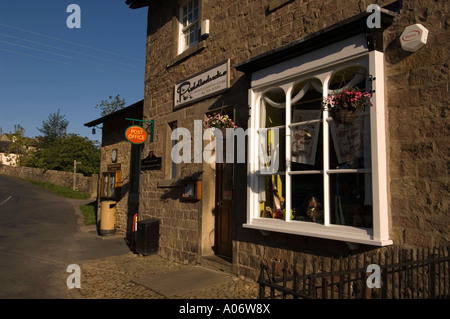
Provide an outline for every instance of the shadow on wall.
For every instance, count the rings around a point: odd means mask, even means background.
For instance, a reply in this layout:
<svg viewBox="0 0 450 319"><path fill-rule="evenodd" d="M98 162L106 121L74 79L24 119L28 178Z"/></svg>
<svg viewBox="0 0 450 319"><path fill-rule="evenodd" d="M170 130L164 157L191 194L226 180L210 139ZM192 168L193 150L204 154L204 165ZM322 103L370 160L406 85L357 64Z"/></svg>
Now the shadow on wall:
<svg viewBox="0 0 450 319"><path fill-rule="evenodd" d="M386 62L393 65L398 63L400 62L409 56L413 54L413 52L410 52L403 50L400 43L400 40L397 36L395 39L390 42L387 46L385 50L385 56Z"/></svg>
<svg viewBox="0 0 450 319"><path fill-rule="evenodd" d="M166 187L169 189L160 197L160 201L165 202L169 200L169 199L176 200L185 201L181 198L182 192L182 183L183 181L196 180L200 180L202 176L203 172L204 171L200 171L180 179L173 181L175 182L171 184L171 186Z"/></svg>

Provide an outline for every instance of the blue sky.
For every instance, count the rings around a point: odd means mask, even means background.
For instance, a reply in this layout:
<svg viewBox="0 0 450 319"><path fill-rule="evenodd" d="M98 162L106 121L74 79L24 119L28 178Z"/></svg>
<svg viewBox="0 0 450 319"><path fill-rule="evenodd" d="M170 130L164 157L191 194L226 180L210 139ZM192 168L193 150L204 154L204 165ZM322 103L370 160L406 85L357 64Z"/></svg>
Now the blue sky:
<svg viewBox="0 0 450 319"><path fill-rule="evenodd" d="M128 106L144 98L144 85L146 29L147 8L131 9L125 4L125 0L32 0L12 1L0 0L0 127L4 133L13 132L15 124L20 124L24 128L26 137L33 137L42 134L36 129L42 127L42 122L48 119L49 114L54 113L59 109L69 122L67 133L74 133L96 140L101 140L101 130L95 135L83 124L100 117L101 110L94 107L100 102L118 94ZM77 4L81 10L81 28L68 28L66 22L71 13L65 12L70 4Z"/></svg>

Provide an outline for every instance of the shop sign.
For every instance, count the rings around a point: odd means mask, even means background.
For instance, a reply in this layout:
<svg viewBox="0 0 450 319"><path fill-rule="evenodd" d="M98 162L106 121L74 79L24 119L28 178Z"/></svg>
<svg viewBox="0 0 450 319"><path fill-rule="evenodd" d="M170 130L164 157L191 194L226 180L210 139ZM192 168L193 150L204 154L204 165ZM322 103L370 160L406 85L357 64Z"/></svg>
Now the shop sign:
<svg viewBox="0 0 450 319"><path fill-rule="evenodd" d="M162 166L162 157L158 157L154 155L153 151L150 151L148 156L144 159L141 160L141 169L142 171L149 170L160 170Z"/></svg>
<svg viewBox="0 0 450 319"><path fill-rule="evenodd" d="M174 90L174 108L176 109L199 100L207 98L220 93L230 88L229 67L229 59L227 61L182 81L176 84Z"/></svg>
<svg viewBox="0 0 450 319"><path fill-rule="evenodd" d="M110 172L114 172L119 171L123 168L122 167L121 163L117 163L113 164L109 164L107 167L107 171Z"/></svg>
<svg viewBox="0 0 450 319"><path fill-rule="evenodd" d="M142 127L135 125L128 127L125 133L125 136L128 141L134 144L141 144L145 142L147 138L147 132Z"/></svg>

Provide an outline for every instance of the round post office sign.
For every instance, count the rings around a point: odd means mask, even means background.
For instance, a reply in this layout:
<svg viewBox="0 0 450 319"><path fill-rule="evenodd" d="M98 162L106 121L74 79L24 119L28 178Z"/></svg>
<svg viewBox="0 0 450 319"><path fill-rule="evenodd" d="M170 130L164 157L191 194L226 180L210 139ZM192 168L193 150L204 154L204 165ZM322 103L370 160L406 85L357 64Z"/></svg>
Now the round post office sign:
<svg viewBox="0 0 450 319"><path fill-rule="evenodd" d="M133 125L128 128L125 132L125 136L128 141L134 144L141 144L145 142L147 138L147 132L141 127L137 125Z"/></svg>

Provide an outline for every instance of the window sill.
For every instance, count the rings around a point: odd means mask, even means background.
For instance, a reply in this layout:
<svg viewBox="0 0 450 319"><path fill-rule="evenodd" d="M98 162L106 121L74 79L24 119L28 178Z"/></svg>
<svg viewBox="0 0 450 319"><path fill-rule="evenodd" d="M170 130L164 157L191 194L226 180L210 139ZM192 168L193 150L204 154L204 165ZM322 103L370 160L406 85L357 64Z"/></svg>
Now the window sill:
<svg viewBox="0 0 450 319"><path fill-rule="evenodd" d="M169 60L167 66L166 64L166 68L169 68L187 58L206 48L206 41L202 41L181 53L175 57Z"/></svg>
<svg viewBox="0 0 450 319"><path fill-rule="evenodd" d="M244 229L245 228L255 229L263 231L269 231L314 237L348 242L378 246L385 246L394 244L391 239L374 239L372 229L367 229L351 227L347 226L335 225L326 226L314 223L295 221L286 222L281 220L271 219L262 219L253 219L250 224L243 224Z"/></svg>
<svg viewBox="0 0 450 319"><path fill-rule="evenodd" d="M170 180L162 180L158 182L157 183L157 188L172 188L181 187L181 183L180 179L172 179Z"/></svg>

